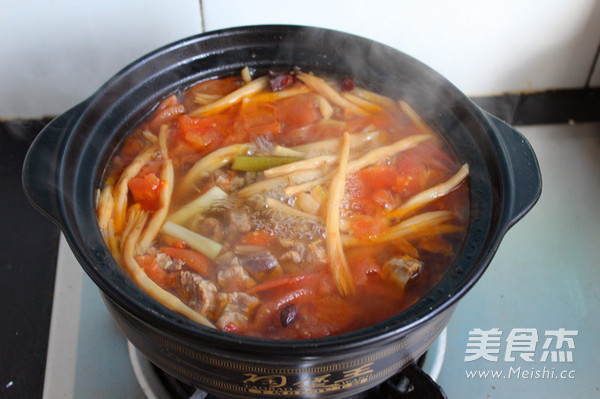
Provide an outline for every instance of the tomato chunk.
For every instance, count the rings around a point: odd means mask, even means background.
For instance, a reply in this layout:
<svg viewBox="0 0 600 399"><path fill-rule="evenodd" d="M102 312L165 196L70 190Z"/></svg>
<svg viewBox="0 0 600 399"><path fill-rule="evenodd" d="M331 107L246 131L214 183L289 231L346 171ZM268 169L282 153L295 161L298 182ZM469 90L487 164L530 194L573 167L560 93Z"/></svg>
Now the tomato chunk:
<svg viewBox="0 0 600 399"><path fill-rule="evenodd" d="M164 184L159 177L157 177L155 173L148 173L142 176L137 176L129 181L128 186L135 201L139 203L144 210L153 211L157 210L160 205L160 191Z"/></svg>
<svg viewBox="0 0 600 399"><path fill-rule="evenodd" d="M379 274L381 270L379 265L373 257L368 255L364 255L359 257L355 259L349 264L355 284L359 286L365 285L367 283L369 276L374 276Z"/></svg>
<svg viewBox="0 0 600 399"><path fill-rule="evenodd" d="M411 197L424 189L427 181L427 168L417 157L414 152L410 154L408 153L399 159L396 165L397 171L394 184L393 182L392 190L400 195L404 199Z"/></svg>
<svg viewBox="0 0 600 399"><path fill-rule="evenodd" d="M250 102L246 104L243 103L239 114L238 121L244 129L246 134L253 136L272 137L277 135L281 132L282 125L276 114L276 109L272 104L260 102Z"/></svg>
<svg viewBox="0 0 600 399"><path fill-rule="evenodd" d="M219 147L224 138L221 132L226 125L226 121L223 118L205 117L194 118L184 114L179 117L178 122L179 131L183 140L198 150L205 152L209 152Z"/></svg>
<svg viewBox="0 0 600 399"><path fill-rule="evenodd" d="M195 85L190 89L190 93L194 94L201 93L223 95L227 94L239 88L243 83L239 77L235 76L231 76L226 78L216 79L212 79L201 82Z"/></svg>
<svg viewBox="0 0 600 399"><path fill-rule="evenodd" d="M351 229L355 237L361 240L366 240L374 238L382 234L385 230L387 226L386 220L381 218L365 215L357 215L351 219Z"/></svg>
<svg viewBox="0 0 600 399"><path fill-rule="evenodd" d="M177 117L185 112L184 105L175 105L177 106L170 107L159 112L152 120L149 124L148 127L151 132L158 133L161 125L170 123L177 120Z"/></svg>
<svg viewBox="0 0 600 399"><path fill-rule="evenodd" d="M129 162L131 160L144 148L144 144L139 137L135 135L130 135L125 141L121 150L121 157Z"/></svg>
<svg viewBox="0 0 600 399"><path fill-rule="evenodd" d="M274 236L265 231L257 230L258 231L253 231L244 235L241 239L241 243L245 245L252 245L264 247L268 247L272 243L275 238Z"/></svg>
<svg viewBox="0 0 600 399"><path fill-rule="evenodd" d="M358 173L359 178L364 181L364 183L373 189L384 189L391 188L396 181L396 175L395 170L392 166L385 164L380 165L375 165L361 170Z"/></svg>
<svg viewBox="0 0 600 399"><path fill-rule="evenodd" d="M167 289L176 287L177 283L177 274L168 272L158 265L155 257L150 255L141 255L136 258L136 260L140 266L144 271L148 277L161 287Z"/></svg>
<svg viewBox="0 0 600 399"><path fill-rule="evenodd" d="M210 262L208 258L200 253L194 250L188 249L184 249L172 247L161 247L160 250L164 253L168 255L173 258L179 259L184 262L186 266L207 278L210 274Z"/></svg>
<svg viewBox="0 0 600 399"><path fill-rule="evenodd" d="M307 94L303 94L283 99L277 102L277 116L287 128L294 128L307 125L320 119L320 114L315 103L313 95Z"/></svg>

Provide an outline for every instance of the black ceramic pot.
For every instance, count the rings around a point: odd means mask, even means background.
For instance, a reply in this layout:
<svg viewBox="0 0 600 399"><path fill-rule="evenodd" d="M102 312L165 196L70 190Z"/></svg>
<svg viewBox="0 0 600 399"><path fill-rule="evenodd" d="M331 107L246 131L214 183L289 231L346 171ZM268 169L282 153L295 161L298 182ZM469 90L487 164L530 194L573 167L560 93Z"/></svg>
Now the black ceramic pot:
<svg viewBox="0 0 600 399"><path fill-rule="evenodd" d="M406 367L426 350L446 325L459 298L473 286L489 264L505 232L533 206L540 194L541 180L536 158L530 146L517 131L484 112L439 74L407 55L378 43L340 32L296 26L256 26L236 28L199 35L166 46L136 61L117 74L88 99L52 121L39 135L31 147L24 164L23 182L26 193L33 204L60 227L83 268L100 289L108 308L129 340L153 363L176 378L215 394L231 397L344 397L370 388ZM199 80L238 73L245 65L265 73L270 68L288 70L295 66L312 72L354 77L358 85L394 98L404 98L433 128L441 133L462 161L470 164L469 189L471 207L467 233L464 245L442 280L418 302L398 315L371 327L338 336L302 341L285 341L247 338L203 327L157 303L134 284L112 258L100 235L95 214L95 196L108 160L127 134L165 97Z"/></svg>

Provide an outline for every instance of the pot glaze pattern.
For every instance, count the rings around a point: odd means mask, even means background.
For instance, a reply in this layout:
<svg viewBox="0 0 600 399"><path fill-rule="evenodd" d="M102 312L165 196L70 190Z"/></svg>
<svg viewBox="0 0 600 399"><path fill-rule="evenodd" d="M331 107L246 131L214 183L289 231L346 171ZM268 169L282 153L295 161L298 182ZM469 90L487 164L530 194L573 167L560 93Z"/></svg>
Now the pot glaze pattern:
<svg viewBox="0 0 600 399"><path fill-rule="evenodd" d="M105 302L109 310L130 342L150 361L162 370L183 382L220 396L233 398L264 397L272 398L307 397L339 398L362 392L379 384L397 373L426 352L447 324L454 308L450 308L409 333L392 337L384 341L371 343L341 355L325 356L311 356L309 352L303 357L298 357L291 360L283 353L263 353L256 359L242 352L219 350L204 345L200 339L193 346L179 342L170 335L152 328L124 311L105 297Z"/></svg>

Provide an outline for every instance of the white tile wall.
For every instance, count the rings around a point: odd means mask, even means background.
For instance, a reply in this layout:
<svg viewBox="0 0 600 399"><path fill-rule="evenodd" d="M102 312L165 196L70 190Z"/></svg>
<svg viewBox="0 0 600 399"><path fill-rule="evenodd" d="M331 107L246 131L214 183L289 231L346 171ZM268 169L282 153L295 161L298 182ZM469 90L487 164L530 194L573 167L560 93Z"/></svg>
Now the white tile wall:
<svg viewBox="0 0 600 399"><path fill-rule="evenodd" d="M551 88L569 88L584 87L600 38L600 2L593 0L455 0L451 1L441 0L347 0L341 1L303 0L299 2L283 2L279 0L248 1L244 0L203 0L205 24L207 30L239 25L273 23L316 25L355 33L393 46L419 59L440 72L468 94L476 95L510 91L527 91Z"/></svg>
<svg viewBox="0 0 600 399"><path fill-rule="evenodd" d="M140 56L167 43L200 32L202 26L199 0L88 0L84 1L70 0L0 0L0 117L36 117L59 114L88 97L103 83L119 70Z"/></svg>
<svg viewBox="0 0 600 399"><path fill-rule="evenodd" d="M251 24L279 23L321 26L350 32L371 38L395 47L419 59L437 70L468 94L478 95L557 88L581 88L590 79L589 75L600 39L600 3L596 0L422 0L305 0L294 2L275 0L86 0L0 0L0 117L34 117L59 114L87 97L113 74L138 57L160 46L201 31L203 25L208 30ZM591 80L594 86L600 86L600 71L596 71Z"/></svg>

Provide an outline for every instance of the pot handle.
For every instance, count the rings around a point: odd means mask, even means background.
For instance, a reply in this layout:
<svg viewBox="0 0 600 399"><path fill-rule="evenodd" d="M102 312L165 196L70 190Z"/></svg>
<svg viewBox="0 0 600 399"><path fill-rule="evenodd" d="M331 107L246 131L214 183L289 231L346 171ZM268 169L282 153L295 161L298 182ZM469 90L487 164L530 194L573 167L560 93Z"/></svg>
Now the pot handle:
<svg viewBox="0 0 600 399"><path fill-rule="evenodd" d="M69 131L79 117L82 109L86 106L84 101L61 115L55 118L40 131L30 146L24 160L22 172L22 184L26 196L33 206L61 229L61 206L59 201L61 188L60 167Z"/></svg>
<svg viewBox="0 0 600 399"><path fill-rule="evenodd" d="M542 183L540 168L535 154L530 144L523 135L511 126L492 115L486 114L500 134L500 139L504 143L508 160L509 176L511 176L513 186L511 190L512 196L512 206L510 214L508 228L524 216L535 204L541 195Z"/></svg>

